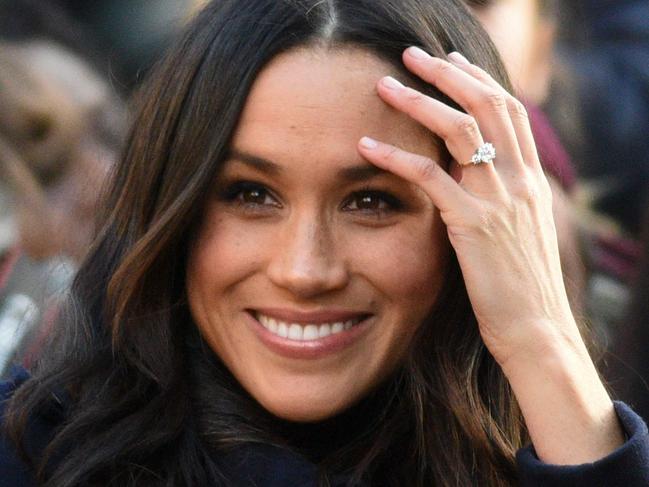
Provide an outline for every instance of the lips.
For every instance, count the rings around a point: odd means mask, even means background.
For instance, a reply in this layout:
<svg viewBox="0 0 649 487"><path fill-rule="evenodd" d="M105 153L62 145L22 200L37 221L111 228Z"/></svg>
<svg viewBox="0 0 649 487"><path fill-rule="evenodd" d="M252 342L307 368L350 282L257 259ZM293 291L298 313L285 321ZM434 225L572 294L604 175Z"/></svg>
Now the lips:
<svg viewBox="0 0 649 487"><path fill-rule="evenodd" d="M372 315L367 313L332 310L328 310L313 312L306 312L282 309L266 309L248 310L248 314L254 323L254 330L261 342L273 351L285 357L307 359L320 358L346 348L356 341L367 329Z"/></svg>
<svg viewBox="0 0 649 487"><path fill-rule="evenodd" d="M350 329L355 325L364 319L361 316L344 321L343 320L317 323L316 322L302 323L282 320L261 313L257 313L256 318L265 328L275 335L295 341L308 341L326 337L338 334Z"/></svg>

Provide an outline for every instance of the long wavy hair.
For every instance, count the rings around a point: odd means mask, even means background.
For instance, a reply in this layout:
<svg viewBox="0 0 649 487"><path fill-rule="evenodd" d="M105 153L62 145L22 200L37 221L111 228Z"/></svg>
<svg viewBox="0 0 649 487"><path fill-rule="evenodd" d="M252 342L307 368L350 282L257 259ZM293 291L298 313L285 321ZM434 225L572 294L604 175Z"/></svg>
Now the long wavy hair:
<svg viewBox="0 0 649 487"><path fill-rule="evenodd" d="M460 0L219 0L207 5L141 88L132 133L108 192L95 246L78 273L57 330L29 380L16 391L9 405L6 422L10 436L21 447L31 419L46 409L61 416L43 450L22 449L44 486L61 487L88 485L128 486L231 485L218 461L219 454L254 443L276 445L302 453L318 465L323 486L338 473L348 476L350 485L464 486L469 485L511 486L516 484L515 453L527 439L522 417L505 377L482 343L455 257L451 256L444 289L428 319L420 327L404 364L376 391L339 417L315 425L296 425L274 418L250 397L202 341L189 314L185 294L186 251L201 218L204 204L229 148L230 141L251 88L261 69L274 57L293 48L314 45L335 48L350 46L370 51L416 82L404 69L400 58L405 47L418 44L437 57L457 50L483 67L508 88L506 73L488 37ZM420 84L429 94L450 103L442 94ZM341 433L335 438L318 432L332 432L331 424Z"/></svg>

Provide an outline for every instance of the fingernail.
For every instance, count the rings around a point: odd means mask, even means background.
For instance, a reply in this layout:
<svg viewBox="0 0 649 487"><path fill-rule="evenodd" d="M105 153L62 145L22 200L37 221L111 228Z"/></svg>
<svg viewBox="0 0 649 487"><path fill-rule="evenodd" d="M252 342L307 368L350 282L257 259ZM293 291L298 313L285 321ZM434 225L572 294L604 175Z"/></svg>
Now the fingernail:
<svg viewBox="0 0 649 487"><path fill-rule="evenodd" d="M414 58L419 59L425 59L430 58L430 55L420 48L416 47L417 46L413 46L408 48L408 54Z"/></svg>
<svg viewBox="0 0 649 487"><path fill-rule="evenodd" d="M403 85L398 81L394 78L390 76L385 76L382 80L383 85L388 88L391 89L399 89L403 88Z"/></svg>
<svg viewBox="0 0 649 487"><path fill-rule="evenodd" d="M458 52L452 52L447 55L447 56L449 60L457 64L470 64L470 63L463 55Z"/></svg>
<svg viewBox="0 0 649 487"><path fill-rule="evenodd" d="M361 146L365 148L370 150L375 149L378 147L378 143L374 139L364 136L366 137L361 138L360 143Z"/></svg>

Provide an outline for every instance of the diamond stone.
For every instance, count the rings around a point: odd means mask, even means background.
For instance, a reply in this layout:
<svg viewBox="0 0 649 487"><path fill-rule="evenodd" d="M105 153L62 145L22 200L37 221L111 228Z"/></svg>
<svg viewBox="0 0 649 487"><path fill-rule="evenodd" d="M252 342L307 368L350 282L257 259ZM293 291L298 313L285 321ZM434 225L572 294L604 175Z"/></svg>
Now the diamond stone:
<svg viewBox="0 0 649 487"><path fill-rule="evenodd" d="M495 159L496 155L496 151L494 147L491 143L485 143L477 149L476 153L472 156L471 162L474 164L487 163L491 163Z"/></svg>

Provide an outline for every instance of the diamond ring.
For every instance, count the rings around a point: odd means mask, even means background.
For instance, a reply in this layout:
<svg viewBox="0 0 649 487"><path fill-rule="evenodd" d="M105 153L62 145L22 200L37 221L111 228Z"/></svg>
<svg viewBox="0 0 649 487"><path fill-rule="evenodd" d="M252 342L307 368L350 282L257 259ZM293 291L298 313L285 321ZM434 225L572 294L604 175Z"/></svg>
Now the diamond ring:
<svg viewBox="0 0 649 487"><path fill-rule="evenodd" d="M472 157L470 163L475 165L483 163L492 163L496 156L496 152L495 148L491 143L487 142L480 146L476 151Z"/></svg>

